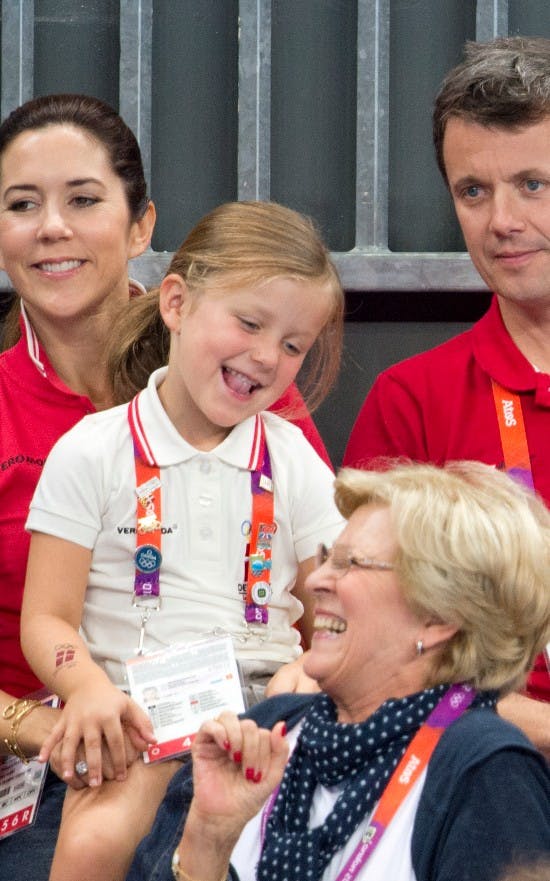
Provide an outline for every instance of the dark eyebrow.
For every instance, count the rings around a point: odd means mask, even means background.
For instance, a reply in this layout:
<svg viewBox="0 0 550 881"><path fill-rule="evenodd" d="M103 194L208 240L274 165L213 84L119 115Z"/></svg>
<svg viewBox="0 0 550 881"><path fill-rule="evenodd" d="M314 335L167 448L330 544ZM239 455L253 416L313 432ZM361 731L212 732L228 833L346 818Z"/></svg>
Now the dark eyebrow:
<svg viewBox="0 0 550 881"><path fill-rule="evenodd" d="M91 184L95 184L101 187L105 187L101 180L91 177L89 178L82 178L66 181L65 184L68 188L74 188ZM6 197L12 191L31 192L35 192L39 190L39 187L33 184L21 183L20 184L16 184L9 186L3 195Z"/></svg>
<svg viewBox="0 0 550 881"><path fill-rule="evenodd" d="M72 180L66 182L68 187L77 187L85 185L92 183L104 187L104 183L100 180L92 177Z"/></svg>
<svg viewBox="0 0 550 881"><path fill-rule="evenodd" d="M13 185L7 188L7 189L3 194L5 198L12 190L26 192L33 192L38 189L34 185L26 184L19 184L17 185Z"/></svg>

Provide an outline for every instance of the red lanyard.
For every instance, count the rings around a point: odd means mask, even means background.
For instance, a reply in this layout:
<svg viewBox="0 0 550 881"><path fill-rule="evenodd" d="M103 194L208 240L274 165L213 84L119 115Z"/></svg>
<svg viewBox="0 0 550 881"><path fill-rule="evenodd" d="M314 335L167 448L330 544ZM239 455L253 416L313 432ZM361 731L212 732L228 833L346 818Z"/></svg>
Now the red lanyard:
<svg viewBox="0 0 550 881"><path fill-rule="evenodd" d="M160 568L162 561L161 543L162 539L160 468L156 461L141 421L139 410L139 394L128 405L128 421L133 440L137 495L135 569L133 605L143 609L140 649L143 643L144 628L151 611L160 609ZM276 529L274 518L274 497L270 458L262 418L257 415L248 469L251 473L252 513L249 541L245 552L244 575L246 585L244 617L247 625L266 625L268 621L268 605L271 594L272 539Z"/></svg>
<svg viewBox="0 0 550 881"><path fill-rule="evenodd" d="M136 480L137 509L136 514L136 551L134 556L135 568L134 591L134 606L151 605L158 609L160 602L160 566L162 561L161 544L161 490L160 469L154 458L141 424L138 405L138 395L130 403L128 409L128 419L133 439ZM155 598L154 604L142 602L148 598Z"/></svg>
<svg viewBox="0 0 550 881"><path fill-rule="evenodd" d="M450 687L413 738L385 788L367 828L346 864L337 877L335 881L353 881L357 876L380 841L382 836L401 805L427 765L445 729L466 711L474 699L476 692L472 687L466 684L458 684ZM268 819L278 793L278 788L273 793L263 811L261 821L261 839L263 844Z"/></svg>
<svg viewBox="0 0 550 881"><path fill-rule="evenodd" d="M520 480L530 489L534 491L534 483L520 396L499 385L496 381L492 379L492 389L496 410L505 468L512 476Z"/></svg>

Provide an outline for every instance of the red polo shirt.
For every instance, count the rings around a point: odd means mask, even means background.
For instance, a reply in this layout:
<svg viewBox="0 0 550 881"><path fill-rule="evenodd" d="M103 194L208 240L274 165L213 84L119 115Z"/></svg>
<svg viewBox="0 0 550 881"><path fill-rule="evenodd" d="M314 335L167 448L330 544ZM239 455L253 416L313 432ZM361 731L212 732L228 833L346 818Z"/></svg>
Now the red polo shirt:
<svg viewBox="0 0 550 881"><path fill-rule="evenodd" d="M30 536L24 529L30 501L39 478L45 458L58 438L77 423L85 415L95 411L90 400L71 391L56 376L43 351L36 346L34 350L44 369L43 373L31 359L26 340L23 336L14 347L0 355L0 549L2 564L0 591L0 686L18 697L41 686L26 663L19 645L19 620Z"/></svg>
<svg viewBox="0 0 550 881"><path fill-rule="evenodd" d="M28 666L20 648L19 633L20 612L30 538L24 528L30 503L46 457L56 441L85 415L95 411L91 400L73 392L58 378L28 322L22 324L22 338L15 346L0 355L0 652L0 688L16 696L21 696L39 688L40 684ZM293 384L272 409L292 413L292 421L300 427L318 454L331 467L327 452L297 389Z"/></svg>
<svg viewBox="0 0 550 881"><path fill-rule="evenodd" d="M496 296L487 313L468 331L433 349L392 366L378 377L364 403L353 428L344 457L344 465L352 467L375 467L377 457L405 456L416 461L429 461L439 465L451 460L472 459L503 468L503 454L491 384L491 379L520 395L535 487L550 508L550 376L536 371L516 347L503 324ZM550 701L550 680L544 659L541 655L528 682L528 691L534 697Z"/></svg>

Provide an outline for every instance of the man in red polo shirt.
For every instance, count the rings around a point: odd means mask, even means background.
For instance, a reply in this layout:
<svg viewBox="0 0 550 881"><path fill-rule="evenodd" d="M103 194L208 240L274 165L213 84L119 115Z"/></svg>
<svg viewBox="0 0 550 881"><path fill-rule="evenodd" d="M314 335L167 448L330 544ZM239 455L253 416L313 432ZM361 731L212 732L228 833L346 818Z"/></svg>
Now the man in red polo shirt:
<svg viewBox="0 0 550 881"><path fill-rule="evenodd" d="M466 60L447 75L436 99L434 113L434 140L439 167L447 183L472 261L494 296L489 312L469 331L432 350L395 365L378 377L356 420L343 461L346 466L375 467L378 458L402 456L438 464L457 459L477 459L507 470L535 489L550 507L550 39L516 37L466 45ZM527 695L512 694L499 704L500 713L520 726L550 756L550 676L542 654L529 678Z"/></svg>

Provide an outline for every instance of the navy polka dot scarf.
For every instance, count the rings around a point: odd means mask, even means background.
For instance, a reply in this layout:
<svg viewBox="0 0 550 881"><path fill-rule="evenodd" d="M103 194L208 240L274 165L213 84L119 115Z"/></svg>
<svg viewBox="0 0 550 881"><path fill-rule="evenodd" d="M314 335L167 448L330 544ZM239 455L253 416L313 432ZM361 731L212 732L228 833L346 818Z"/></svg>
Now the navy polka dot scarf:
<svg viewBox="0 0 550 881"><path fill-rule="evenodd" d="M267 823L264 845L257 870L257 881L318 881L334 854L342 848L363 819L371 813L394 770L412 738L449 687L441 685L404 698L388 700L364 722L353 724L337 723L335 703L323 693L315 699L307 713L296 746L285 771L278 795ZM314 792L318 783L328 787L344 784L343 788L325 822L314 829L308 829L308 820ZM475 697L474 706L495 705L494 696L487 693Z"/></svg>

